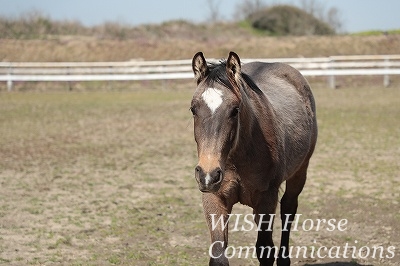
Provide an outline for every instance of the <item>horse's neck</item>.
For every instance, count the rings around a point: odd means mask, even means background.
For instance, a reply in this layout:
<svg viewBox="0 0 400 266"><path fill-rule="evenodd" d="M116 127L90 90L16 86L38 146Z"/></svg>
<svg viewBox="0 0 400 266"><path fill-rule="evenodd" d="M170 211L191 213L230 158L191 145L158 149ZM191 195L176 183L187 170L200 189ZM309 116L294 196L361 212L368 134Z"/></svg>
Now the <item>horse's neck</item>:
<svg viewBox="0 0 400 266"><path fill-rule="evenodd" d="M245 94L242 100L242 107L239 120L238 136L236 148L236 152L241 154L247 157L254 156L253 160L258 156L262 155L271 157L271 161L277 159L275 127L274 120L274 113L272 107L264 95L258 95L252 91L248 94Z"/></svg>

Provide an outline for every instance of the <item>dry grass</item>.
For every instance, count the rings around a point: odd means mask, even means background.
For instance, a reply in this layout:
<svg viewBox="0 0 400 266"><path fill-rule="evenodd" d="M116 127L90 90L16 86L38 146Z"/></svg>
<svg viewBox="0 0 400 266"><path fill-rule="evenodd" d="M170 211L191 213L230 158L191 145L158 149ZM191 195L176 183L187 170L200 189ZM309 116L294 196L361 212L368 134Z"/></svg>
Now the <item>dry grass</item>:
<svg viewBox="0 0 400 266"><path fill-rule="evenodd" d="M400 54L400 35L378 36L349 36L313 37L268 37L243 35L239 34L233 37L224 35L201 39L163 38L152 38L134 39L121 41L108 39L100 39L92 37L56 37L45 40L22 40L0 39L0 61L124 61L134 59L156 60L171 59L190 59L197 51L204 51L207 57L221 58L226 56L232 49L244 58L283 57L313 57L334 55L373 54Z"/></svg>
<svg viewBox="0 0 400 266"><path fill-rule="evenodd" d="M172 233L178 238L180 233L190 237L193 225L175 227L175 220L184 218L183 212L190 217L195 217L202 214L197 201L183 202L181 196L193 191L194 185L190 176L194 155L191 143L190 117L186 103L190 97L188 92L141 91L134 93L109 93L67 94L59 93L37 94L1 94L2 110L0 157L2 182L1 205L2 244L1 248L3 260L18 264L57 263L78 264L85 261L96 265L129 262L167 260L169 246L164 252L165 241L155 241ZM192 212L196 207L198 212Z"/></svg>
<svg viewBox="0 0 400 266"><path fill-rule="evenodd" d="M88 92L4 93L0 94L0 229L0 261L12 265L50 265L58 263L66 265L206 265L209 239L201 208L200 194L193 176L193 168L196 163L196 153L192 133L192 123L189 108L192 90L154 87L158 83L151 83L146 87L127 92ZM314 92L317 102L320 133L316 152L311 164L308 183L301 197L299 212L306 218L326 218L349 219L349 229L345 232L294 232L292 245L325 246L343 245L346 241L359 247L377 244L387 247L391 244L400 250L399 203L400 142L399 138L400 92L398 88L386 89L363 88L339 90L316 88ZM231 232L231 243L235 245L254 245L254 232ZM392 259L357 259L357 263L379 265L399 265L399 255ZM255 260L233 259L234 265L257 265ZM306 263L329 262L329 260L294 260L294 265L302 265ZM246 207L237 206L235 212L251 212ZM187 83L186 87L193 87L193 83Z"/></svg>

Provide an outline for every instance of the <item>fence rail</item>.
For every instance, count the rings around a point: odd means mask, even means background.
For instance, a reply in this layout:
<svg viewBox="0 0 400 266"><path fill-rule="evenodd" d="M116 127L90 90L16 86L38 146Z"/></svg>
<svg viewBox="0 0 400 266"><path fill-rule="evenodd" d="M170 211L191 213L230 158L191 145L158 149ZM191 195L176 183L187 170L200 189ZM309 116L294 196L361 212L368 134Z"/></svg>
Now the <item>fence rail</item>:
<svg viewBox="0 0 400 266"><path fill-rule="evenodd" d="M191 67L191 60L148 61L143 61L137 60L122 62L0 62L0 81L7 82L7 87L10 92L13 86L13 82L20 81L41 81L50 82L59 81L63 82L74 81L126 81L149 80L184 79L193 78ZM400 55L371 55L369 56L339 56L308 58L274 58L242 59L243 63L254 61L269 62L281 62L286 63L296 68L305 76L327 76L330 87L336 88L335 79L336 76L363 75L376 75L383 76L383 83L386 88L390 83L389 75L400 75ZM219 60L211 59L211 61L217 62Z"/></svg>

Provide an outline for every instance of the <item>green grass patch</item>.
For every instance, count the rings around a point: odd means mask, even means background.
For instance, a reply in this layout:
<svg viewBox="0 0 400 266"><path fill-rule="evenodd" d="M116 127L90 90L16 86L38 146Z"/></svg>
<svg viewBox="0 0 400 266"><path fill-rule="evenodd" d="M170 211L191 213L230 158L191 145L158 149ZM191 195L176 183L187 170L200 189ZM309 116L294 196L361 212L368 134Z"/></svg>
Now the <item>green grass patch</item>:
<svg viewBox="0 0 400 266"><path fill-rule="evenodd" d="M384 31L380 30L372 30L360 32L354 33L351 35L358 36L373 36L386 34L391 35L396 35L400 34L400 29L395 29L391 30Z"/></svg>

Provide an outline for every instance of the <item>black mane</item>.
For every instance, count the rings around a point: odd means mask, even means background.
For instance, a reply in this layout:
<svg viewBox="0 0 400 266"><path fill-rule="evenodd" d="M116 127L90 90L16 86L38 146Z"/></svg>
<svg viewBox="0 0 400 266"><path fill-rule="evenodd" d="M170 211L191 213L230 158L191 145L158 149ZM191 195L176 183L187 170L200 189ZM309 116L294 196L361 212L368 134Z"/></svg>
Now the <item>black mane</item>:
<svg viewBox="0 0 400 266"><path fill-rule="evenodd" d="M226 60L222 60L218 63L208 63L208 74L206 78L206 82L211 85L215 82L228 88L233 89L232 85L230 82L226 72Z"/></svg>
<svg viewBox="0 0 400 266"><path fill-rule="evenodd" d="M259 94L263 94L263 93L260 88L256 85L250 76L242 72L241 74L243 82L248 85L248 87L252 89L255 93Z"/></svg>
<svg viewBox="0 0 400 266"><path fill-rule="evenodd" d="M205 81L211 86L215 82L228 88L232 90L233 88L232 84L231 84L227 75L226 68L226 60L222 60L218 63L208 63L208 67L209 71ZM245 84L255 92L258 94L262 94L262 92L254 82L251 78L251 77L246 74L242 72L241 74L242 82Z"/></svg>

